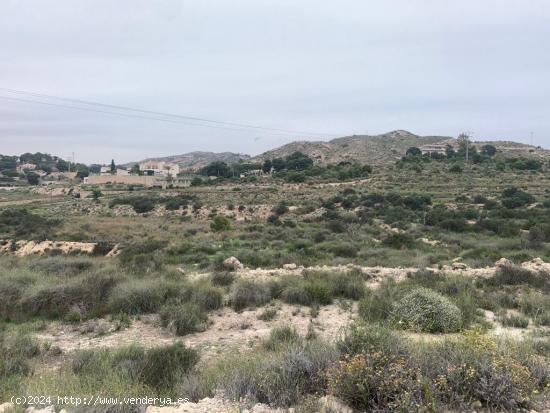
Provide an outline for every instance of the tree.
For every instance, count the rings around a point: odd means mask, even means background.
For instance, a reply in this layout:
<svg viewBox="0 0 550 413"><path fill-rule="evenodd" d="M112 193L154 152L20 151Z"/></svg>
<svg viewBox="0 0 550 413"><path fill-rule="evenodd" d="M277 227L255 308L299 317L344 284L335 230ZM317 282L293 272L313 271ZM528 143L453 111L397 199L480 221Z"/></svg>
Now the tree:
<svg viewBox="0 0 550 413"><path fill-rule="evenodd" d="M216 161L211 163L202 169L201 172L204 175L210 176L223 177L227 178L231 176L231 171L229 167L225 162L220 161Z"/></svg>
<svg viewBox="0 0 550 413"><path fill-rule="evenodd" d="M139 164L135 164L131 167L130 172L131 174L136 175L140 175L140 171Z"/></svg>
<svg viewBox="0 0 550 413"><path fill-rule="evenodd" d="M406 152L406 156L414 156L412 157L420 156L422 155L422 151L417 147L409 147Z"/></svg>
<svg viewBox="0 0 550 413"><path fill-rule="evenodd" d="M468 134L466 133L462 133L458 136L457 140L459 145L459 149L457 153L460 157L464 157L468 162L470 155L470 153L472 150L470 139Z"/></svg>
<svg viewBox="0 0 550 413"><path fill-rule="evenodd" d="M286 161L281 158L274 158L272 162L272 166L276 172L278 172L284 170L286 167Z"/></svg>
<svg viewBox="0 0 550 413"><path fill-rule="evenodd" d="M116 172L116 167L114 159L111 162L110 166L110 170L111 174L115 174Z"/></svg>
<svg viewBox="0 0 550 413"><path fill-rule="evenodd" d="M190 185L194 187L197 186L201 186L203 184L203 180L202 179L198 177L194 177L192 180Z"/></svg>
<svg viewBox="0 0 550 413"><path fill-rule="evenodd" d="M455 157L456 153L453 147L453 146L448 144L446 147L446 150L445 150L447 158L451 159L451 158Z"/></svg>
<svg viewBox="0 0 550 413"><path fill-rule="evenodd" d="M272 162L270 159L266 159L263 164L262 167L262 171L265 173L270 173L272 168Z"/></svg>
<svg viewBox="0 0 550 413"><path fill-rule="evenodd" d="M58 159L56 165L55 165L58 171L61 172L65 172L69 170L69 166L70 164L66 161L62 159Z"/></svg>
<svg viewBox="0 0 550 413"><path fill-rule="evenodd" d="M0 171L9 170L15 170L16 168L17 161L17 157L13 156L8 156L0 155Z"/></svg>
<svg viewBox="0 0 550 413"><path fill-rule="evenodd" d="M101 165L97 164L91 164L89 168L89 172L92 174L99 174L101 169Z"/></svg>
<svg viewBox="0 0 550 413"><path fill-rule="evenodd" d="M488 144L485 145L481 147L481 154L487 156L491 157L495 155L497 151L496 147L492 145Z"/></svg>
<svg viewBox="0 0 550 413"><path fill-rule="evenodd" d="M76 175L77 178L82 179L88 176L89 176L89 169L86 165L82 164L77 164L76 167L77 174Z"/></svg>
<svg viewBox="0 0 550 413"><path fill-rule="evenodd" d="M39 183L39 175L35 174L37 173L30 172L26 175L28 183L31 185L38 185Z"/></svg>
<svg viewBox="0 0 550 413"><path fill-rule="evenodd" d="M286 157L286 169L291 170L301 171L307 169L313 165L313 160L309 156L297 151Z"/></svg>

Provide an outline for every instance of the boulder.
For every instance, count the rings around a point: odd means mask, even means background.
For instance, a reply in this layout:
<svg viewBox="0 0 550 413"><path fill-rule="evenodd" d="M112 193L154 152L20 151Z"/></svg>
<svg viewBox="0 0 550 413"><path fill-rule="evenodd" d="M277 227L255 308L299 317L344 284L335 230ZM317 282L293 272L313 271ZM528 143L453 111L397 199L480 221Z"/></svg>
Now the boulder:
<svg viewBox="0 0 550 413"><path fill-rule="evenodd" d="M243 265L236 257L232 256L228 258L226 258L223 262L223 267L228 270L231 271L238 271L244 269Z"/></svg>
<svg viewBox="0 0 550 413"><path fill-rule="evenodd" d="M495 262L495 266L498 268L508 267L513 265L513 263L509 260L505 258L502 258Z"/></svg>
<svg viewBox="0 0 550 413"><path fill-rule="evenodd" d="M15 408L14 404L10 402L5 402L7 403L0 404L0 413L2 413L6 411L11 410Z"/></svg>
<svg viewBox="0 0 550 413"><path fill-rule="evenodd" d="M468 266L466 264L458 262L456 262L452 264L452 270L464 270L468 269Z"/></svg>
<svg viewBox="0 0 550 413"><path fill-rule="evenodd" d="M288 270L295 270L297 267L298 266L294 263L288 263L283 265L283 269Z"/></svg>

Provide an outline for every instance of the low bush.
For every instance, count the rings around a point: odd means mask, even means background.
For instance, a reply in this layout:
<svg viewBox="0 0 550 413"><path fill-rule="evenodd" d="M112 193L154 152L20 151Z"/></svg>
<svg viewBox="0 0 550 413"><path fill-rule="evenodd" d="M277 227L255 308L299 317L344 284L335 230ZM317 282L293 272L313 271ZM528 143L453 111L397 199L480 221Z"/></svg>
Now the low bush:
<svg viewBox="0 0 550 413"><path fill-rule="evenodd" d="M433 333L445 333L458 331L462 326L462 316L458 307L445 297L432 290L424 288L419 288L414 290L393 305L392 318L395 324L401 328L410 329L417 331Z"/></svg>
<svg viewBox="0 0 550 413"><path fill-rule="evenodd" d="M185 288L181 298L185 301L189 301L195 304L205 311L217 310L223 306L223 292L220 288L212 286L207 283L198 283Z"/></svg>
<svg viewBox="0 0 550 413"><path fill-rule="evenodd" d="M264 342L264 348L273 351L285 346L292 344L299 343L302 339L297 332L296 329L291 326L287 325L284 325L275 327L271 330L269 338Z"/></svg>
<svg viewBox="0 0 550 413"><path fill-rule="evenodd" d="M326 370L337 360L338 354L334 347L318 340L307 341L293 342L274 351L266 350L258 350L244 358L240 355L231 359L220 362L215 372L216 378L215 388L219 389L224 396L232 400L239 400L245 398L251 401L265 403L275 407L288 407L295 404L306 395L322 392L326 387Z"/></svg>
<svg viewBox="0 0 550 413"><path fill-rule="evenodd" d="M529 324L529 319L525 317L520 315L516 315L512 314L513 315L505 315L498 318L498 319L502 324L503 326L519 328L527 328Z"/></svg>
<svg viewBox="0 0 550 413"><path fill-rule="evenodd" d="M37 240L41 241L52 237L54 230L61 225L62 219L49 219L37 214L33 213L26 209L6 208L0 214L0 235L4 233L16 238L23 238Z"/></svg>
<svg viewBox="0 0 550 413"><path fill-rule="evenodd" d="M222 215L216 215L210 224L210 227L212 231L217 232L227 231L227 230L231 229L231 224L228 218Z"/></svg>
<svg viewBox="0 0 550 413"><path fill-rule="evenodd" d="M378 322L387 320L391 317L393 309L393 304L402 297L403 293L402 289L392 278L384 280L376 290L366 290L364 296L359 303L359 314L364 321L369 322Z"/></svg>
<svg viewBox="0 0 550 413"><path fill-rule="evenodd" d="M42 272L48 274L52 274L64 276L74 276L91 269L93 265L92 261L88 259L59 257L50 257L48 258L42 259L32 262L28 267L33 271Z"/></svg>
<svg viewBox="0 0 550 413"><path fill-rule="evenodd" d="M179 289L177 285L173 285L159 280L150 279L148 280L136 280L128 281L118 285L117 288L112 290L108 302L108 308L111 313L140 314L157 312L167 299L179 295Z"/></svg>
<svg viewBox="0 0 550 413"><path fill-rule="evenodd" d="M189 371L195 366L199 359L198 353L194 350L186 347L180 341L171 345L147 350L139 346L122 347L115 350L104 349L98 350L87 350L78 352L74 355L71 368L73 373L89 381L97 381L101 383L102 379L110 377L113 372L122 376L128 381L141 383L156 391L159 395L172 395L176 386Z"/></svg>
<svg viewBox="0 0 550 413"><path fill-rule="evenodd" d="M255 307L263 305L271 300L271 292L269 286L264 283L257 283L246 280L241 280L234 284L231 289L229 299L230 305L236 312L248 307Z"/></svg>
<svg viewBox="0 0 550 413"><path fill-rule="evenodd" d="M185 303L183 304L165 304L160 310L160 318L162 326L171 330L177 335L181 336L195 332L205 331L207 327L208 318L206 314L197 304L191 303Z"/></svg>
<svg viewBox="0 0 550 413"><path fill-rule="evenodd" d="M491 286L514 285L520 285L525 284L536 288L540 288L550 292L550 280L542 274L542 275L518 266L505 266L500 268L499 268L494 276L486 280L486 284Z"/></svg>
<svg viewBox="0 0 550 413"><path fill-rule="evenodd" d="M409 249L414 247L415 243L414 239L411 235L404 233L395 233L387 236L383 241L382 244L391 248L400 249L405 248Z"/></svg>
<svg viewBox="0 0 550 413"><path fill-rule="evenodd" d="M224 272L226 271L222 272L216 272L212 275L211 280L212 284L219 286L224 286L222 287L230 286L235 280L235 275L230 272Z"/></svg>
<svg viewBox="0 0 550 413"><path fill-rule="evenodd" d="M469 331L460 336L447 339L441 342L419 342L400 339L397 346L390 332L373 334L371 330L359 329L345 340L346 356L328 372L328 391L359 411L444 411L451 410L470 411L473 402L490 411L519 411L533 407L533 395L545 387L550 381L550 366L547 359L537 356L531 343L498 342L478 331Z"/></svg>

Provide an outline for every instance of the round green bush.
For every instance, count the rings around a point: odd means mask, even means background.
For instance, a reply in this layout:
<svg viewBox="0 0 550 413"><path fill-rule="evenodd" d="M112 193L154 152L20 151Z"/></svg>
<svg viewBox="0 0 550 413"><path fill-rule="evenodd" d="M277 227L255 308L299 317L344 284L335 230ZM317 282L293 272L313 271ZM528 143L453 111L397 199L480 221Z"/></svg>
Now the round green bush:
<svg viewBox="0 0 550 413"><path fill-rule="evenodd" d="M393 305L392 318L400 327L417 331L432 333L446 333L459 331L462 326L462 314L458 307L447 298L432 290L424 288L417 288Z"/></svg>

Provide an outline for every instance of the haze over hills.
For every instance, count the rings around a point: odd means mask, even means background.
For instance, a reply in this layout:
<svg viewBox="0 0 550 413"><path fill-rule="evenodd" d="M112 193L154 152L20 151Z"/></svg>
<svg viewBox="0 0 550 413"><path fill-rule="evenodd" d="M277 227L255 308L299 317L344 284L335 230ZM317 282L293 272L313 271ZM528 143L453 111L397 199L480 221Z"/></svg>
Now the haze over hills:
<svg viewBox="0 0 550 413"><path fill-rule="evenodd" d="M420 136L404 130L397 130L378 135L356 135L338 138L327 141L295 141L267 151L254 157L247 155L228 152L219 153L207 152L193 152L180 155L145 159L159 161L174 162L186 169L197 170L213 161L220 161L230 164L241 162L262 162L266 159L283 158L297 151L304 153L313 159L316 164L334 164L344 161L349 161L377 165L392 163L400 159L409 147L435 143L446 143L456 146L457 142L455 138L447 136ZM510 141L473 141L473 145L480 146L487 144L493 144L502 156L520 156L542 158L550 158L550 151L542 148ZM136 162L126 164L131 165Z"/></svg>
<svg viewBox="0 0 550 413"><path fill-rule="evenodd" d="M185 169L197 170L207 165L212 162L220 161L229 164L237 163L241 160L245 161L250 159L250 155L227 152L223 152L219 153L198 151L188 153L164 157L149 158L139 161L140 162L151 161L162 161L174 163ZM130 162L124 166L131 166L139 162L137 162Z"/></svg>

